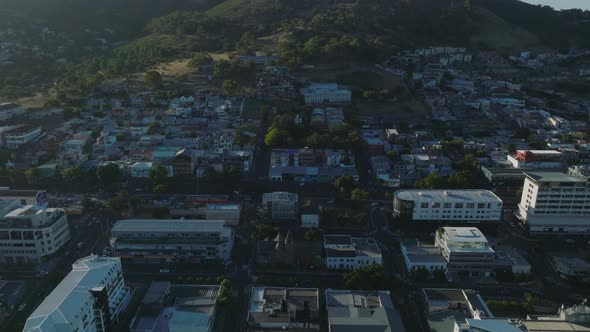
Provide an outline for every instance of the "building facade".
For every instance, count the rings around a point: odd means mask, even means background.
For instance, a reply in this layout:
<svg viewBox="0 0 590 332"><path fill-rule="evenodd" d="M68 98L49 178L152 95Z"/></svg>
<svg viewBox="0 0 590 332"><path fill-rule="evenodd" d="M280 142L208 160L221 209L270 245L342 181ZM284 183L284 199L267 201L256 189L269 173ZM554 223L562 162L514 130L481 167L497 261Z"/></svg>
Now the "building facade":
<svg viewBox="0 0 590 332"><path fill-rule="evenodd" d="M112 325L116 322L119 315L126 307L130 298L130 290L125 285L120 259L111 257L101 257L92 255L81 259L72 264L72 270L44 300L28 318L23 331L28 332L103 332L110 331Z"/></svg>
<svg viewBox="0 0 590 332"><path fill-rule="evenodd" d="M341 87L336 83L311 83L308 87L301 89L301 93L303 96L306 104L315 104L328 103L335 104L346 103L350 103L352 95L351 89Z"/></svg>
<svg viewBox="0 0 590 332"><path fill-rule="evenodd" d="M373 265L383 265L381 251L373 238L356 238L349 235L324 235L325 266L329 269L358 269Z"/></svg>
<svg viewBox="0 0 590 332"><path fill-rule="evenodd" d="M590 232L590 184L587 179L583 177L551 172L528 172L525 179L521 198L516 215L525 225L531 233L573 233L584 234Z"/></svg>
<svg viewBox="0 0 590 332"><path fill-rule="evenodd" d="M42 131L41 127L34 125L25 125L4 133L3 141L8 149L18 149L20 146L31 142L38 138L41 135Z"/></svg>
<svg viewBox="0 0 590 332"><path fill-rule="evenodd" d="M442 227L436 232L435 241L435 246L439 247L444 258L448 264L448 268L450 272L466 273L477 276L480 275L489 276L494 269L495 252L490 246L484 235L476 227Z"/></svg>
<svg viewBox="0 0 590 332"><path fill-rule="evenodd" d="M168 264L188 262L193 263L220 262L224 263L230 260L231 252L233 247L234 235L232 229L226 225L224 220L178 220L130 219L117 221L111 231L111 244L113 248L113 254L120 257L123 261L141 263Z"/></svg>
<svg viewBox="0 0 590 332"><path fill-rule="evenodd" d="M399 190L394 193L394 217L407 221L418 222L473 223L500 222L503 204L501 199L490 191L486 190Z"/></svg>
<svg viewBox="0 0 590 332"><path fill-rule="evenodd" d="M4 200L2 206L3 214L0 218L0 262L7 264L22 263L39 263L43 257L56 253L70 238L70 234L66 212L62 209L48 208L32 205L21 206L19 201L14 201Z"/></svg>

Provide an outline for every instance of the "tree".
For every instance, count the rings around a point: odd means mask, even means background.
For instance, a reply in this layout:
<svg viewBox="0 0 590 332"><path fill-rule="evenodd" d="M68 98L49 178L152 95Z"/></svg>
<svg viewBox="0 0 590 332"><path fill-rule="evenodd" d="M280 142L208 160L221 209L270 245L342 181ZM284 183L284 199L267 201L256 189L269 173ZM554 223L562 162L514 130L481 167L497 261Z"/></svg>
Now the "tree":
<svg viewBox="0 0 590 332"><path fill-rule="evenodd" d="M289 136L289 132L285 130L280 130L276 128L272 128L267 134L264 141L267 146L274 147L280 146L284 144Z"/></svg>
<svg viewBox="0 0 590 332"><path fill-rule="evenodd" d="M84 194L82 200L82 206L84 211L87 212L92 206L92 202L88 194Z"/></svg>
<svg viewBox="0 0 590 332"><path fill-rule="evenodd" d="M312 229L307 230L305 234L304 235L305 240L310 241L316 240L319 237L320 233L319 229L315 228L310 228Z"/></svg>
<svg viewBox="0 0 590 332"><path fill-rule="evenodd" d="M36 168L27 168L29 169L25 170L25 176L29 184L35 184L39 181L40 177L39 170Z"/></svg>
<svg viewBox="0 0 590 332"><path fill-rule="evenodd" d="M447 278L445 272L441 269L437 269L432 272L432 274L433 278L437 281L447 281Z"/></svg>
<svg viewBox="0 0 590 332"><path fill-rule="evenodd" d="M351 199L359 203L364 203L368 198L368 192L362 190L358 188L355 188L351 193Z"/></svg>
<svg viewBox="0 0 590 332"><path fill-rule="evenodd" d="M119 192L109 201L109 205L120 213L125 210L129 208L131 204L131 200L129 194L126 190L123 190Z"/></svg>
<svg viewBox="0 0 590 332"><path fill-rule="evenodd" d="M373 290L388 289L392 286L388 282L383 271L383 266L375 264L356 270L350 271L344 275L344 287L351 290Z"/></svg>
<svg viewBox="0 0 590 332"><path fill-rule="evenodd" d="M445 182L438 174L437 172L431 172L426 178L419 180L415 183L415 187L418 189L438 189L443 187Z"/></svg>
<svg viewBox="0 0 590 332"><path fill-rule="evenodd" d="M430 273L426 268L422 267L413 272L414 279L417 281L423 281L427 280L430 276Z"/></svg>
<svg viewBox="0 0 590 332"><path fill-rule="evenodd" d="M391 161L395 161L397 159L397 155L398 156L396 151L392 150L391 150L386 153L386 157Z"/></svg>
<svg viewBox="0 0 590 332"><path fill-rule="evenodd" d="M238 87L238 83L234 80L224 80L222 84L222 90L224 94L229 95L234 95L237 93Z"/></svg>
<svg viewBox="0 0 590 332"><path fill-rule="evenodd" d="M66 168L61 171L61 173L62 179L66 182L70 183L74 183L78 182L81 176L81 171L79 166L74 166L76 167Z"/></svg>
<svg viewBox="0 0 590 332"><path fill-rule="evenodd" d="M153 87L156 88L160 86L162 82L162 78L161 74L157 71L147 71L144 76L145 81Z"/></svg>
<svg viewBox="0 0 590 332"><path fill-rule="evenodd" d="M200 66L209 64L213 61L211 57L208 53L198 53L194 54L190 60L189 60L187 65L192 68L195 68Z"/></svg>
<svg viewBox="0 0 590 332"><path fill-rule="evenodd" d="M116 183L119 179L119 175L120 171L118 166L117 165L113 163L109 163L109 164L101 166L97 168L97 176L99 181L103 184L109 185L112 184Z"/></svg>
<svg viewBox="0 0 590 332"><path fill-rule="evenodd" d="M347 193L351 191L356 185L356 182L352 176L348 174L346 174L341 176L335 181L335 185L338 190L343 193Z"/></svg>
<svg viewBox="0 0 590 332"><path fill-rule="evenodd" d="M235 48L236 48L236 52L240 55L252 55L253 53L252 49L255 41L254 36L251 32L244 32L241 36L240 40L237 42Z"/></svg>
<svg viewBox="0 0 590 332"><path fill-rule="evenodd" d="M274 238L278 232L278 228L265 224L260 224L256 226L256 232L257 238L262 240L268 238Z"/></svg>
<svg viewBox="0 0 590 332"><path fill-rule="evenodd" d="M149 177L152 181L155 187L156 186L163 185L168 177L168 173L166 169L163 165L157 164L150 169L148 175Z"/></svg>
<svg viewBox="0 0 590 332"><path fill-rule="evenodd" d="M163 184L159 184L155 186L153 190L156 193L161 193L165 192L166 189L164 185Z"/></svg>

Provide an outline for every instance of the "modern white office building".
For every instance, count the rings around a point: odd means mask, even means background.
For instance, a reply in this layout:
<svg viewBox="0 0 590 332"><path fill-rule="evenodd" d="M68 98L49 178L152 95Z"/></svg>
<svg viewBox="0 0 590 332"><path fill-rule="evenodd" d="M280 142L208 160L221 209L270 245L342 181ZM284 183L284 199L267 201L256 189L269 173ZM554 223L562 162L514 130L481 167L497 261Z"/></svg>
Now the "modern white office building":
<svg viewBox="0 0 590 332"><path fill-rule="evenodd" d="M70 238L70 234L67 216L64 210L33 205L22 206L19 200L5 200L0 200L0 263L10 264L15 263L39 263L43 257L56 253Z"/></svg>
<svg viewBox="0 0 590 332"><path fill-rule="evenodd" d="M301 89L301 93L304 97L305 102L306 104L335 103L350 103L352 95L351 89L341 87L336 83L311 83L308 87Z"/></svg>
<svg viewBox="0 0 590 332"><path fill-rule="evenodd" d="M521 199L515 214L525 225L531 233L590 233L590 182L584 177L552 172L526 172Z"/></svg>
<svg viewBox="0 0 590 332"><path fill-rule="evenodd" d="M294 193L282 192L273 192L271 193L264 193L262 197L262 203L264 208L268 213L268 217L274 220L297 220L299 207L298 195Z"/></svg>
<svg viewBox="0 0 590 332"><path fill-rule="evenodd" d="M349 235L324 235L325 266L329 269L357 269L373 265L382 265L382 255L380 250L374 239L370 238L356 238Z"/></svg>
<svg viewBox="0 0 590 332"><path fill-rule="evenodd" d="M493 193L487 190L417 190L399 190L394 193L394 216L405 221L423 222L472 223L497 222L501 221L503 201Z"/></svg>
<svg viewBox="0 0 590 332"><path fill-rule="evenodd" d="M436 232L435 241L435 246L440 247L442 255L448 264L449 272L467 273L471 275L482 275L489 276L494 268L495 252L490 246L484 235L476 227L442 227Z"/></svg>
<svg viewBox="0 0 590 332"><path fill-rule="evenodd" d="M130 296L130 291L125 285L120 259L111 257L102 257L91 255L75 262L72 266L72 270L44 300L28 318L23 331L28 332L98 332L109 331L113 323L117 321L118 316L127 306Z"/></svg>
<svg viewBox="0 0 590 332"><path fill-rule="evenodd" d="M230 260L234 238L234 234L231 228L227 226L224 220L193 220L129 219L117 221L111 231L111 244L113 248L113 254L120 257L124 261L140 263L183 263L226 262Z"/></svg>

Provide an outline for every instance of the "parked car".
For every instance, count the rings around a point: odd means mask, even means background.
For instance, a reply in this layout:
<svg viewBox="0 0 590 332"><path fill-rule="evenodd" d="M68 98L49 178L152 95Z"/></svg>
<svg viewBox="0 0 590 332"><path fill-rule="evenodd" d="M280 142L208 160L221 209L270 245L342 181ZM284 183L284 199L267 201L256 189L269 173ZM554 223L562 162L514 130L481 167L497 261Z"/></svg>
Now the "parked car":
<svg viewBox="0 0 590 332"><path fill-rule="evenodd" d="M159 272L162 273L168 273L171 271L168 269L160 269Z"/></svg>

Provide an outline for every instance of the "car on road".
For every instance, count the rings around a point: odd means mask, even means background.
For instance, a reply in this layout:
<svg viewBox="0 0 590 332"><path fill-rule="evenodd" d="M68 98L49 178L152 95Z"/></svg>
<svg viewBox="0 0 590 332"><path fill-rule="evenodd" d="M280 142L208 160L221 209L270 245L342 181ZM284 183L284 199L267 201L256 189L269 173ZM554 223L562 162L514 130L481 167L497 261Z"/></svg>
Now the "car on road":
<svg viewBox="0 0 590 332"><path fill-rule="evenodd" d="M25 309L27 305L28 304L22 304L17 308L17 312L18 310L19 312Z"/></svg>
<svg viewBox="0 0 590 332"><path fill-rule="evenodd" d="M160 269L159 272L162 273L169 273L170 271L171 270L166 268L164 269Z"/></svg>
<svg viewBox="0 0 590 332"><path fill-rule="evenodd" d="M375 202L371 203L371 206L378 206L381 204L378 202Z"/></svg>

